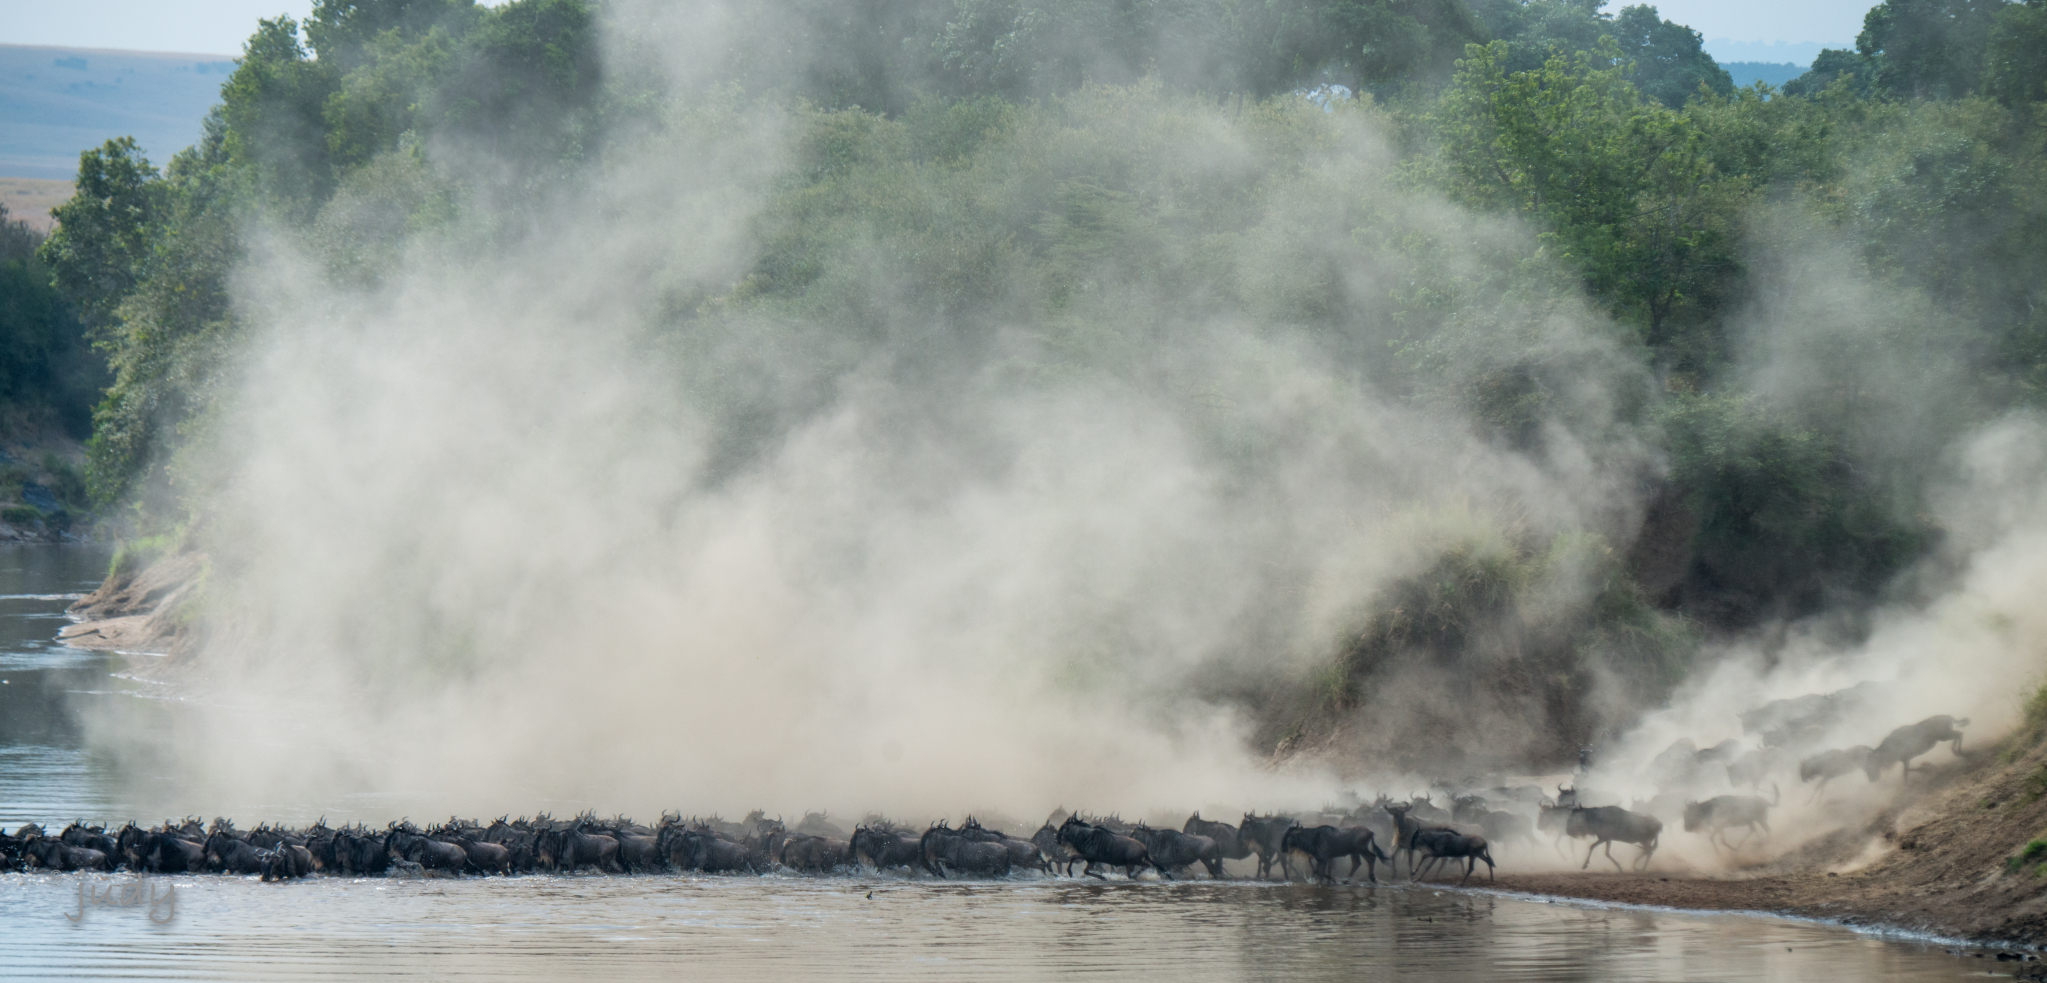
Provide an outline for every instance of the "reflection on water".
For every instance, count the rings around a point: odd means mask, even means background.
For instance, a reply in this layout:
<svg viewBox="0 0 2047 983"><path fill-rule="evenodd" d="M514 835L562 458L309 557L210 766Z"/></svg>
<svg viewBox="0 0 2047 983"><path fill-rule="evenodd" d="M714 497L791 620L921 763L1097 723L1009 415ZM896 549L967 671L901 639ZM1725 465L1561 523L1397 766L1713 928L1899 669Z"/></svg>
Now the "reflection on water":
<svg viewBox="0 0 2047 983"><path fill-rule="evenodd" d="M405 977L434 980L845 979L1056 979L1080 972L1106 978L1171 978L1182 983L1216 980L1613 981L1954 980L1980 972L1981 962L1957 959L1933 947L1871 938L1832 928L1758 918L1586 908L1419 888L1329 889L1300 885L1013 882L967 884L858 879L541 876L443 881L318 880L280 885L248 879L177 877L177 915L169 925L153 925L142 908L90 909L76 926L64 914L77 909L73 876L0 876L0 964L11 977L110 977L294 980Z"/></svg>
<svg viewBox="0 0 2047 983"><path fill-rule="evenodd" d="M72 649L54 641L58 631L68 623L63 611L80 595L97 587L108 566L108 549L78 545L15 545L0 547L0 789L0 825L10 828L25 821L114 815L125 811L106 762L94 762L84 736L84 717L112 693L144 689L142 684L113 677L121 657ZM144 702L125 696L121 702Z"/></svg>
<svg viewBox="0 0 2047 983"><path fill-rule="evenodd" d="M1108 883L1032 880L986 883L772 877L527 877L459 880L339 880L266 885L251 878L188 877L153 879L178 888L175 918L153 925L145 908L89 908L75 925L79 885L110 878L46 874L0 874L0 976L7 979L134 978L294 980L402 977L433 980L912 978L935 979L1171 978L1179 983L1215 980L1408 980L1593 981L1878 979L1932 981L1984 975L1975 960L1957 961L1937 948L1789 921L1580 907L1410 887L1328 889L1304 885ZM117 676L122 657L70 650L53 643L70 596L96 587L108 553L89 547L0 546L0 791L0 826L88 817L119 821L166 795L133 749L118 761L88 746L86 721L115 713L169 742L175 710L147 684ZM267 817L293 819L317 806L299 802Z"/></svg>

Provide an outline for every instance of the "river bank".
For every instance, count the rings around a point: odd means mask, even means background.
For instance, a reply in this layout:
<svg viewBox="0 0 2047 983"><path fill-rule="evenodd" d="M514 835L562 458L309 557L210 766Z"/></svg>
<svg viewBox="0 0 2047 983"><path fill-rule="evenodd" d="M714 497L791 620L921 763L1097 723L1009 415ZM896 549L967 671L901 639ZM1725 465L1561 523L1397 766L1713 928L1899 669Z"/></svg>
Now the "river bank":
<svg viewBox="0 0 2047 983"><path fill-rule="evenodd" d="M1979 945L2047 949L2047 847L2024 862L2015 862L2047 828L2047 748L2037 732L2021 733L1947 764L1913 769L1913 797L1870 818L1866 823L1823 836L1768 862L1727 875L1700 876L1653 869L1640 873L1613 872L1603 855L1594 856L1592 870L1555 873L1501 874L1488 888L1524 894L1679 909L1765 912L1956 939ZM1632 847L1618 846L1613 853L1625 863L1636 854ZM1666 826L1664 837L1686 834Z"/></svg>
<svg viewBox="0 0 2047 983"><path fill-rule="evenodd" d="M1487 888L1519 894L1678 909L1764 912L1957 939L1988 946L2047 947L2047 843L2022 862L2028 844L2047 836L2047 744L2037 723L1999 742L1971 748L1965 755L1914 767L1909 793L1892 805L1762 863L1724 874L1702 875L1665 855L1647 873L1615 872L1602 854L1586 871L1503 873ZM138 569L118 571L68 611L76 622L61 631L62 642L81 648L182 655L194 645L193 608L205 581L203 555L174 552ZM1675 822L1664 829L1665 842L1687 835ZM1624 862L1633 860L1635 849L1621 844L1613 853ZM1795 839L1797 830L1778 829L1780 838Z"/></svg>

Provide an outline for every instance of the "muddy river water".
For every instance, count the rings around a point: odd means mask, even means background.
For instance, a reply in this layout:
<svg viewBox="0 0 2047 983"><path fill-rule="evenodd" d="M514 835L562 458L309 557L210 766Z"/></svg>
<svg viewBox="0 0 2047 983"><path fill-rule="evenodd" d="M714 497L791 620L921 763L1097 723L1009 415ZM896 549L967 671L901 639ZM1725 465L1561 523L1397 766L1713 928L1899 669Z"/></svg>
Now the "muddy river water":
<svg viewBox="0 0 2047 983"><path fill-rule="evenodd" d="M0 979L467 980L1120 979L1321 981L1359 979L1533 981L1961 980L1995 975L1998 964L1956 957L1937 944L1780 919L1600 907L1408 885L1340 888L1238 882L1083 882L1026 875L997 882L937 882L887 877L537 876L440 880L318 878L284 885L208 875L151 878L113 905L130 876L0 873ZM72 651L54 644L68 598L97 584L108 554L92 547L0 547L0 827L91 818L119 822L155 796L132 748L116 762L90 741L95 714L176 717L161 687L120 676L122 657Z"/></svg>

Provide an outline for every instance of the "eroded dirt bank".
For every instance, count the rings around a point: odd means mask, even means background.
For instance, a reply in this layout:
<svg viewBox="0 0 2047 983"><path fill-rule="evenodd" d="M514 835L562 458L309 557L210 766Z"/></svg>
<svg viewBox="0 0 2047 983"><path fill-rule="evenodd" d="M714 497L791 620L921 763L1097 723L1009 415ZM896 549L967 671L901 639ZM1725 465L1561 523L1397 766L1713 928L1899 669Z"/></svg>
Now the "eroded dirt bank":
<svg viewBox="0 0 2047 983"><path fill-rule="evenodd" d="M1645 873L1616 873L1602 855L1588 872L1501 874L1491 887L1515 892L1686 909L1760 911L1927 933L1988 945L2047 947L2047 855L2013 865L2030 842L2047 834L2047 744L2036 729L1913 775L1913 796L1862 823L1820 838L1768 863L1716 877L1674 872L1658 864ZM1636 856L1633 847L1617 846L1613 855L1626 861ZM1667 826L1664 838L1691 835Z"/></svg>

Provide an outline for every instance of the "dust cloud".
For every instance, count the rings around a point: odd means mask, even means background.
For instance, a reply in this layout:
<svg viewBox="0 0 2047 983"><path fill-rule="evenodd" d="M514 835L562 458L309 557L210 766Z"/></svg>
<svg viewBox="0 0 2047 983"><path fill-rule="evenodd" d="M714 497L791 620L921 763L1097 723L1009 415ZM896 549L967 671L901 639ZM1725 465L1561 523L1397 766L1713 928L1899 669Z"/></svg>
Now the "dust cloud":
<svg viewBox="0 0 2047 983"><path fill-rule="evenodd" d="M816 305L747 303L817 122L806 111L717 87L731 12L703 5L654 13L614 6L614 56L664 87L676 109L610 145L601 163L542 194L498 179L499 163L454 146L391 167L467 189L470 218L405 239L389 264L339 275L330 249L284 229L262 235L238 286L250 344L236 387L188 468L205 494L211 628L192 675L210 705L181 736L165 810L216 812L237 803L313 803L337 819L601 810L936 815L991 809L1033 818L1059 805L1135 815L1202 805L1319 807L1366 788L1405 793L1437 777L1308 754L1277 763L1256 736L1282 693L1314 688L1375 597L1459 544L1580 534L1631 542L1660 468L1643 414L1656 389L1630 334L1587 307L1574 290L1501 286L1538 251L1529 229L1462 211L1408 181L1369 109L1279 105L1261 114L1145 88L1091 89L1051 106L1017 138L1015 167L1059 170L1063 192L1141 172L1159 197L1223 187L1241 195L1242 220L1159 267L1112 254L1084 256L1057 290L1017 273L986 301L941 307L912 300L919 268L890 227L855 228L823 259ZM2020 671L2042 644L2039 425L2012 419L1978 434L1944 503L1954 581L1877 619L1858 644L1818 635L1704 655L1696 678L1646 717L1617 689L1601 699L1619 736L1581 782L1625 799L1670 791L1630 780L1675 739L1744 738L1734 714L1775 698L1879 681L1881 702L1825 737L1860 744L1927 713L1975 714L1974 736L2010 719L2009 690L1986 675ZM1536 365L1549 400L1517 440L1446 392L1504 364ZM933 215L971 208L974 191L934 179L895 189ZM1470 730L1492 748L1524 746L1549 720L1483 718ZM391 187L344 188L318 227L344 229ZM1186 269L1232 269L1250 300L1214 304ZM1414 687L1365 695L1359 720L1438 697ZM1422 342L1410 324L1427 290L1458 311ZM1582 609L1596 586L1559 577L1550 604ZM1301 135L1277 158L1273 130Z"/></svg>

